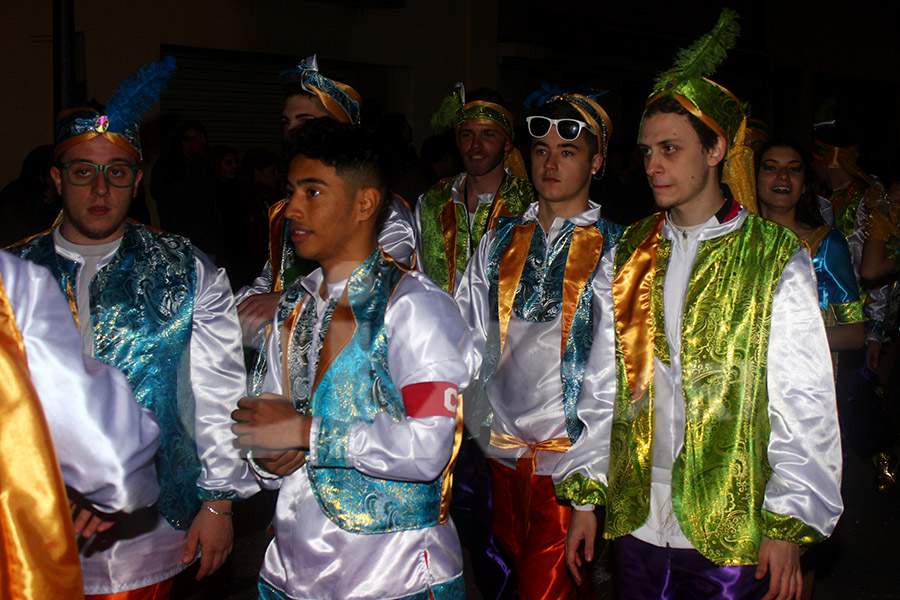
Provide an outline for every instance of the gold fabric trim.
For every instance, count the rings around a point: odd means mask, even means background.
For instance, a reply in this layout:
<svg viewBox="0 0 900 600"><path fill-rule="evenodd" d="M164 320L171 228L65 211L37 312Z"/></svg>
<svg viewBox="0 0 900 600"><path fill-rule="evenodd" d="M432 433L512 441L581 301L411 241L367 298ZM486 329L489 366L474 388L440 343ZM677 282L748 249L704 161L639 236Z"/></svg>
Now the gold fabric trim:
<svg viewBox="0 0 900 600"><path fill-rule="evenodd" d="M457 394L457 408L455 417L456 423L452 453L449 463L445 468L442 474L442 485L440 509L438 523L441 524L446 523L449 518L449 510L452 496L453 471L458 457L458 453L461 446L463 435L463 398L462 394Z"/></svg>
<svg viewBox="0 0 900 600"><path fill-rule="evenodd" d="M269 208L268 215L270 227L269 238L269 257L271 269L272 292L277 292L281 291L282 285L280 273L281 271L281 253L283 241L286 205L286 201L282 199L274 204Z"/></svg>
<svg viewBox="0 0 900 600"><path fill-rule="evenodd" d="M565 275L563 279L562 330L560 357L563 356L580 297L583 290L593 276L596 266L602 254L603 244L603 235L593 224L588 226L576 226L573 232L566 261Z"/></svg>
<svg viewBox="0 0 900 600"><path fill-rule="evenodd" d="M503 352L516 291L525 263L536 224L532 223L515 227L510 242L505 249L500 259L498 281L498 307L500 338L500 355Z"/></svg>
<svg viewBox="0 0 900 600"><path fill-rule="evenodd" d="M0 405L4 421L4 431L0 444L0 479L3 483L0 498L0 543L3 549L0 564L0 598L50 598L67 600L83 597L83 586L75 535L63 481L50 435L39 399L31 381L23 340L0 278L0 376L3 382Z"/></svg>
<svg viewBox="0 0 900 600"><path fill-rule="evenodd" d="M444 237L445 251L445 255L447 262L448 285L447 290L452 294L455 290L456 265L457 257L457 234L458 226L456 214L456 205L451 198L449 202L445 205L441 213L440 219Z"/></svg>
<svg viewBox="0 0 900 600"><path fill-rule="evenodd" d="M624 364L632 401L641 399L655 376L653 367L655 328L651 304L651 287L656 271L657 250L664 218L660 218L646 239L639 245L613 280L612 284L616 329L624 357Z"/></svg>

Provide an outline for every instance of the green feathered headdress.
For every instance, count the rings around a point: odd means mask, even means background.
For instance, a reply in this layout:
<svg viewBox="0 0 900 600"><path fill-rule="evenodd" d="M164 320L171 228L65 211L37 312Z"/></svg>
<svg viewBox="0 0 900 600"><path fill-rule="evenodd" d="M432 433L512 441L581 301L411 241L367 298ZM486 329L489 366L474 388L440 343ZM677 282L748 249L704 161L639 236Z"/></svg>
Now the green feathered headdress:
<svg viewBox="0 0 900 600"><path fill-rule="evenodd" d="M436 131L447 128L458 128L464 121L471 120L477 122L490 123L499 127L511 142L514 136L513 117L507 109L495 103L478 100L466 103L465 90L462 82L458 82L450 93L444 98L440 107L432 116L431 121L432 128Z"/></svg>
<svg viewBox="0 0 900 600"><path fill-rule="evenodd" d="M740 33L739 17L736 11L724 7L714 28L687 48L679 51L672 68L659 75L654 83L654 89L647 102L647 106L664 96L672 96L691 113L724 138L730 147L733 143L735 136L744 118L744 112L740 102L731 92L708 78L727 57L727 51L733 48Z"/></svg>
<svg viewBox="0 0 900 600"><path fill-rule="evenodd" d="M661 98L668 96L673 98L690 113L724 139L727 145L727 153L723 168L721 181L728 186L737 201L753 213L757 212L752 150L744 145L746 126L745 112L739 99L728 90L708 78L726 58L728 50L733 49L740 32L738 14L733 10L724 7L713 30L699 39L686 49L679 51L673 68L663 73L656 79L653 92L646 103L647 108Z"/></svg>

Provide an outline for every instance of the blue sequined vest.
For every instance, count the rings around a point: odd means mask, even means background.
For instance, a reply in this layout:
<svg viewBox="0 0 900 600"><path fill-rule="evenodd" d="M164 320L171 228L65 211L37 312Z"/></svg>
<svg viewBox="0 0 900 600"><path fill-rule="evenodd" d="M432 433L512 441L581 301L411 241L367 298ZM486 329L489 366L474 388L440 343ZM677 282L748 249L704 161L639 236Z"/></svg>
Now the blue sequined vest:
<svg viewBox="0 0 900 600"><path fill-rule="evenodd" d="M154 413L161 427L159 449L156 455L156 466L161 489L158 504L159 512L175 529L187 529L200 507L201 498L196 482L201 470L194 439L194 405L190 379L190 343L196 275L192 246L188 240L176 235L153 231L143 226L127 222L122 240L110 263L99 270L90 282L90 308L96 358L117 368L125 374L138 403ZM9 251L46 267L52 272L74 310L77 272L81 265L55 253L52 231L32 238Z"/></svg>
<svg viewBox="0 0 900 600"><path fill-rule="evenodd" d="M388 364L388 343L384 322L385 311L391 295L406 271L377 250L352 273L347 285L347 294L356 324L355 332L347 345L334 359L309 398L309 386L292 386L294 390L292 400L301 411L321 418L317 439L317 461L320 466L307 468L312 488L321 510L342 529L361 534L385 533L424 528L438 524L440 516L442 477L430 482L406 482L382 479L366 475L346 465L346 445L350 431L356 423L372 423L378 413L385 412L397 422L406 416L403 402L392 381ZM306 293L298 280L285 289L277 315L279 329L294 307L301 305ZM282 335L292 335L288 351L288 364L302 363L298 370L306 369L308 348L298 347L296 333L282 330Z"/></svg>

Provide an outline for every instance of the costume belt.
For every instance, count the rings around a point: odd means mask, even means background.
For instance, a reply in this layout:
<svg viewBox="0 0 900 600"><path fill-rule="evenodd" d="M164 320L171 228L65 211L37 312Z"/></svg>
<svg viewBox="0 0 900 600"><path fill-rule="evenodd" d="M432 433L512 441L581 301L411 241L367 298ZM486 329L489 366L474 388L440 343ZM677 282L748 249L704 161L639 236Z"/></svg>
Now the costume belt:
<svg viewBox="0 0 900 600"><path fill-rule="evenodd" d="M492 430L491 434L490 445L499 449L511 449L526 448L526 452L517 459L516 466L517 482L519 487L523 518L527 532L529 524L528 516L530 507L531 487L531 481L536 468L537 452L541 451L552 452L566 452L571 445L571 440L567 437L550 439L535 443L528 443L518 438Z"/></svg>

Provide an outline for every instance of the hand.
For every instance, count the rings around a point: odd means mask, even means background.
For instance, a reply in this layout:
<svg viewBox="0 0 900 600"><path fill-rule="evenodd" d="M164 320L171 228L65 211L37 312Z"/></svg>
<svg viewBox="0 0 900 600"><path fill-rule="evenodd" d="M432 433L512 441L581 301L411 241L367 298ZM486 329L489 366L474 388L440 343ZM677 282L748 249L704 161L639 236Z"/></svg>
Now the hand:
<svg viewBox="0 0 900 600"><path fill-rule="evenodd" d="M197 581L213 573L221 567L232 550L234 537L232 519L230 515L217 515L201 507L188 531L187 542L182 559L183 564L188 564L195 559L198 548L202 551L199 570L196 577ZM232 502L228 500L203 502L219 512L231 512Z"/></svg>
<svg viewBox="0 0 900 600"><path fill-rule="evenodd" d="M781 540L775 540L763 537L758 554L759 562L755 575L757 580L763 579L768 572L770 579L770 586L769 591L762 600L800 600L802 592L802 575L800 567L800 553L798 544Z"/></svg>
<svg viewBox="0 0 900 600"><path fill-rule="evenodd" d="M263 325L273 321L279 297L279 292L272 292L270 293L256 294L248 297L237 307L237 311L241 324L243 335L248 336L254 333Z"/></svg>
<svg viewBox="0 0 900 600"><path fill-rule="evenodd" d="M270 393L265 393L255 398L245 397L238 402L238 409L232 412L232 419L238 422L232 425L232 431L239 436L239 443L246 446L275 450L298 449L308 449L311 418L300 414L295 410L289 399Z"/></svg>
<svg viewBox="0 0 900 600"><path fill-rule="evenodd" d="M867 367L873 374L881 374L880 361L880 354L882 345L880 341L874 340L868 340L866 346L865 358Z"/></svg>
<svg viewBox="0 0 900 600"><path fill-rule="evenodd" d="M566 564L577 585L582 585L582 568L585 563L593 560L594 545L597 528L597 519L593 511L581 511L572 509L570 522L566 537L565 544ZM580 549L582 542L584 543L583 558Z"/></svg>
<svg viewBox="0 0 900 600"><path fill-rule="evenodd" d="M87 507L80 507L77 503L70 501L70 508L76 537L80 536L85 539L89 538L95 534L103 532L111 528L116 523L111 515L107 515L95 511Z"/></svg>
<svg viewBox="0 0 900 600"><path fill-rule="evenodd" d="M297 470L305 464L306 460L306 453L300 450L288 450L281 452L273 451L269 452L267 457L258 457L254 456L253 460L263 469L272 474L282 477L289 475Z"/></svg>

